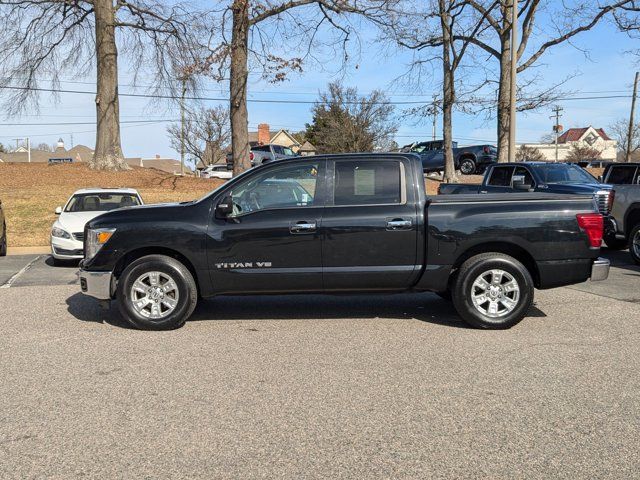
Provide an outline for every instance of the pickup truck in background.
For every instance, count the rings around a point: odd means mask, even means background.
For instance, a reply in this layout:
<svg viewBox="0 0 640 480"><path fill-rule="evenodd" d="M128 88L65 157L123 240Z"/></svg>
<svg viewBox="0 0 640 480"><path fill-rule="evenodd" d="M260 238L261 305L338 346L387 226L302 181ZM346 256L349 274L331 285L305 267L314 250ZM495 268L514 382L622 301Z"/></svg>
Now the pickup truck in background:
<svg viewBox="0 0 640 480"><path fill-rule="evenodd" d="M472 194L539 192L562 194L577 194L592 195L598 207L599 212L605 217L605 238L610 238L614 227L610 215L613 199L611 195L612 186L604 184L577 165L568 163L530 162L512 162L493 165L486 171L481 184L440 184L438 194Z"/></svg>
<svg viewBox="0 0 640 480"><path fill-rule="evenodd" d="M608 277L609 261L598 257L604 225L591 196L535 194L426 196L420 157L412 154L349 154L303 157L284 162L272 162L246 171L197 201L176 204L136 207L110 212L90 221L86 227L85 255L79 275L82 292L102 300L115 299L124 318L140 329L172 329L182 326L193 311L199 298L220 295L359 292L436 292L451 299L459 315L472 326L491 329L509 328L525 317L533 300L534 288L545 289Z"/></svg>
<svg viewBox="0 0 640 480"><path fill-rule="evenodd" d="M497 161L497 150L495 146L489 145L474 145L462 147L458 147L457 142L453 142L453 151L455 168L463 174L468 175L484 172L487 167ZM425 173L435 172L444 170L444 154L443 141L429 141L425 142L414 143L403 147L399 151L409 153L415 153L420 156Z"/></svg>
<svg viewBox="0 0 640 480"><path fill-rule="evenodd" d="M250 155L250 161L252 167L256 166L276 160L282 160L295 158L299 156L290 148L274 144L266 144L264 145L259 145L251 146ZM232 154L228 153L226 157L228 169L233 171L233 161Z"/></svg>
<svg viewBox="0 0 640 480"><path fill-rule="evenodd" d="M618 163L608 165L603 174L603 181L613 187L612 195L613 201L611 212L614 225L614 233L613 238L606 242L611 249L623 249L628 247L632 258L636 264L640 266L640 163Z"/></svg>

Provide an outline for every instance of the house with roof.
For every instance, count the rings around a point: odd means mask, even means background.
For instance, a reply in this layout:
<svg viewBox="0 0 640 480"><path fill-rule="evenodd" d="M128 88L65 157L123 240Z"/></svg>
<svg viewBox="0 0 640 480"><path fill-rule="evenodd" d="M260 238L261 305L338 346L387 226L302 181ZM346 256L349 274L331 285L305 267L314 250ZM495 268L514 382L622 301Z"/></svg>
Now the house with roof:
<svg viewBox="0 0 640 480"><path fill-rule="evenodd" d="M558 137L558 160L561 161L566 159L573 146L586 147L592 148L601 152L600 159L608 161L615 161L617 157L617 141L610 138L603 128L596 128L592 126L578 128L571 128L567 130ZM544 155L546 160L551 161L555 160L556 150L556 146L554 142L548 143L526 144L526 146L536 148Z"/></svg>
<svg viewBox="0 0 640 480"><path fill-rule="evenodd" d="M51 160L70 159L74 162L88 162L93 156L93 150L87 146L81 145L77 145L69 149L66 149L63 139L59 139L54 152L36 149L30 149L30 155L26 148L22 146L11 152L5 153L0 153L0 161L8 163L47 163Z"/></svg>
<svg viewBox="0 0 640 480"><path fill-rule="evenodd" d="M273 144L291 148L295 152L301 155L313 155L317 152L315 148L309 141L300 142L288 131L284 129L278 130L275 134L271 134L270 128L269 124L263 123L258 125L258 130L253 132L249 132L249 142L252 147L255 146L269 144Z"/></svg>

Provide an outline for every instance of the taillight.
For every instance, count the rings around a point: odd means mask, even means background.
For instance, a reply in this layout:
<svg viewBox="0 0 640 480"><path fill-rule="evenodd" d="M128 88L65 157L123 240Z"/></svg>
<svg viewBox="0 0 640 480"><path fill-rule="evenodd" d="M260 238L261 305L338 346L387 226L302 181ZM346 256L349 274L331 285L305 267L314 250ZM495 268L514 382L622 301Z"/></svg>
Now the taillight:
<svg viewBox="0 0 640 480"><path fill-rule="evenodd" d="M440 195L441 193L441 188L442 184L439 184L437 190L437 194Z"/></svg>
<svg viewBox="0 0 640 480"><path fill-rule="evenodd" d="M607 208L607 213L610 213L612 210L613 205L615 197L615 190L611 190L609 196L608 195Z"/></svg>
<svg viewBox="0 0 640 480"><path fill-rule="evenodd" d="M253 161L254 159L254 153L252 152L250 152L250 161Z"/></svg>
<svg viewBox="0 0 640 480"><path fill-rule="evenodd" d="M576 217L580 228L587 233L591 247L597 248L601 247L604 224L602 215L598 213L586 213L584 214L577 214Z"/></svg>

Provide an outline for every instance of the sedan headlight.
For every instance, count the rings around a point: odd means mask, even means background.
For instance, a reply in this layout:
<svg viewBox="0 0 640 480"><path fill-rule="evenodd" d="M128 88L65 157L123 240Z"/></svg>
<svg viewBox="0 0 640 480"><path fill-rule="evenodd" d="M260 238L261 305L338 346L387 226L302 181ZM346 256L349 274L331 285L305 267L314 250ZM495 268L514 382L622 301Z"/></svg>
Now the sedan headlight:
<svg viewBox="0 0 640 480"><path fill-rule="evenodd" d="M57 227L53 227L51 233L53 237L56 237L66 239L70 239L71 237L70 233L67 232L61 228Z"/></svg>
<svg viewBox="0 0 640 480"><path fill-rule="evenodd" d="M92 259L102 247L112 236L116 229L114 228L102 228L100 229L90 229L87 231L87 235L85 239L85 260Z"/></svg>

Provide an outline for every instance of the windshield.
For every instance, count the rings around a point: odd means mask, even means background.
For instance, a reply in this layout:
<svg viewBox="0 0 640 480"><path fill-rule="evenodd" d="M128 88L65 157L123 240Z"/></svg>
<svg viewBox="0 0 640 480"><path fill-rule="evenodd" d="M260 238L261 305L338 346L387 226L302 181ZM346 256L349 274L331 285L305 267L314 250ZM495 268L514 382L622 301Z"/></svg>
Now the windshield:
<svg viewBox="0 0 640 480"><path fill-rule="evenodd" d="M97 211L101 212L129 206L140 205L141 203L137 195L129 193L89 193L74 195L67 204L64 211L69 213L74 212L84 212Z"/></svg>
<svg viewBox="0 0 640 480"><path fill-rule="evenodd" d="M560 184L583 183L593 184L594 183L598 183L596 179L579 166L559 163L559 164L538 165L536 169L543 182L549 184Z"/></svg>

